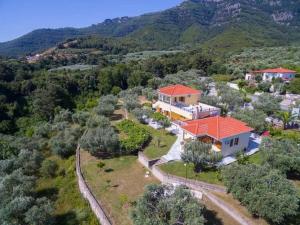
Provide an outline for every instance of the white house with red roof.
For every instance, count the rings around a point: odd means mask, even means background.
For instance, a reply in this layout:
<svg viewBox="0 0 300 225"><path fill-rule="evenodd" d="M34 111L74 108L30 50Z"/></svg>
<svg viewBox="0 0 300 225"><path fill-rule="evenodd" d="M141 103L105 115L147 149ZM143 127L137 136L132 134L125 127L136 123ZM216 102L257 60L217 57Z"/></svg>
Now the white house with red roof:
<svg viewBox="0 0 300 225"><path fill-rule="evenodd" d="M200 103L201 95L201 91L183 85L177 84L178 85L173 85L161 88L158 91L158 101L152 105L155 109L159 112L169 117L173 121L179 120L182 121L197 119L213 116L220 115L220 109L212 106Z"/></svg>
<svg viewBox="0 0 300 225"><path fill-rule="evenodd" d="M279 78L285 81L290 81L295 78L296 72L296 71L291 70L283 68L279 67L281 68L270 69L260 70L254 71L254 74L262 74L263 81L271 81L274 79Z"/></svg>
<svg viewBox="0 0 300 225"><path fill-rule="evenodd" d="M252 128L245 123L234 118L228 117L215 116L207 118L188 121L184 122L181 126L183 133L183 140L186 141L194 140L198 140L203 142L212 144L212 149L217 152L221 152L224 157L228 156L233 155L239 151L246 150L249 144Z"/></svg>

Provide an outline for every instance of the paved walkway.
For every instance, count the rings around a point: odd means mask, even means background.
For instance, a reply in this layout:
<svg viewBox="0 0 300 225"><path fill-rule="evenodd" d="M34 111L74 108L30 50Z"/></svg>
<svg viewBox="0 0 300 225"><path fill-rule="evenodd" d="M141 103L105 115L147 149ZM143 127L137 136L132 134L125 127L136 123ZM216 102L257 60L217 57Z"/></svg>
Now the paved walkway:
<svg viewBox="0 0 300 225"><path fill-rule="evenodd" d="M176 127L176 125L173 125L169 128L166 129L171 132L177 135L177 139L170 149L168 153L164 156L162 158L168 162L169 161L180 161L181 159L181 154L183 151L181 144L181 143L183 140L182 129Z"/></svg>

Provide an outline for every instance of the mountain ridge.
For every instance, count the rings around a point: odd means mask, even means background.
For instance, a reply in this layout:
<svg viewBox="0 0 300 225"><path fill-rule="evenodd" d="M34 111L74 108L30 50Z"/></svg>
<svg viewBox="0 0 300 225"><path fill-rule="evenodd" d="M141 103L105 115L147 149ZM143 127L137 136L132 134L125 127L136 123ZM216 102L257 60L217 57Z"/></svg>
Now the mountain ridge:
<svg viewBox="0 0 300 225"><path fill-rule="evenodd" d="M238 45L252 46L271 45L283 45L300 41L300 2L295 0L188 0L179 5L163 11L145 14L135 17L121 17L113 19L108 19L101 23L83 28L38 29L14 40L8 42L0 43L0 54L4 55L17 56L40 51L53 46L70 38L74 38L92 35L99 35L103 37L131 39L143 46L147 46L147 49L167 49L174 46L196 43L214 47L223 43L224 47L232 45L227 37L230 36L234 38L233 43L239 42L239 38L234 35L241 35L240 43ZM217 40L216 44L213 40Z"/></svg>

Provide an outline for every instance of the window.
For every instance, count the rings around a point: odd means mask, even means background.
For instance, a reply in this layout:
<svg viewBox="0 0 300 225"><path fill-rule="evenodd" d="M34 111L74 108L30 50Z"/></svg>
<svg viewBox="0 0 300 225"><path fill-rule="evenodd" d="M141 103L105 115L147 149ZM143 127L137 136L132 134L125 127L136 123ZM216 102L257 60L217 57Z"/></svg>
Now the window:
<svg viewBox="0 0 300 225"><path fill-rule="evenodd" d="M230 141L230 147L234 146L233 145L234 140L232 138Z"/></svg>
<svg viewBox="0 0 300 225"><path fill-rule="evenodd" d="M239 143L239 138L235 138L234 143L234 145L238 145Z"/></svg>
<svg viewBox="0 0 300 225"><path fill-rule="evenodd" d="M185 97L179 97L179 101L184 102L185 102Z"/></svg>

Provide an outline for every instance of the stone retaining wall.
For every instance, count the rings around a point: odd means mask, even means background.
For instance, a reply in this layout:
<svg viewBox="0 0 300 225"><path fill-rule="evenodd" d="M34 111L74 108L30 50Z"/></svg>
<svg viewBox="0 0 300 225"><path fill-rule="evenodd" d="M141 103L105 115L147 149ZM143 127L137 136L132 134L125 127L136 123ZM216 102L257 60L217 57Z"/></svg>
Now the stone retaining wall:
<svg viewBox="0 0 300 225"><path fill-rule="evenodd" d="M85 180L83 176L81 171L80 158L80 147L78 147L76 151L76 171L78 183L80 191L83 196L89 203L92 210L98 219L101 225L113 225L112 221L109 218L106 214L100 202L96 199Z"/></svg>

